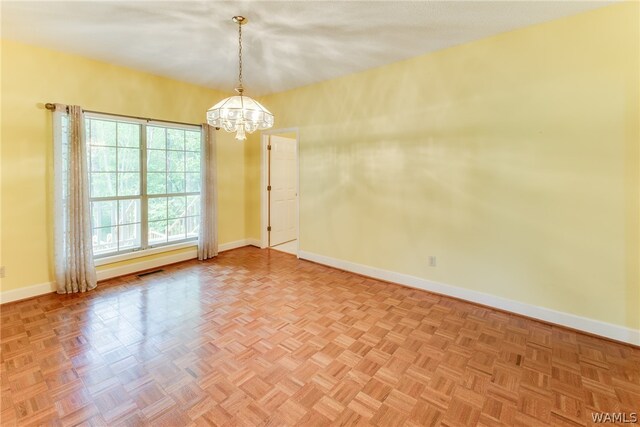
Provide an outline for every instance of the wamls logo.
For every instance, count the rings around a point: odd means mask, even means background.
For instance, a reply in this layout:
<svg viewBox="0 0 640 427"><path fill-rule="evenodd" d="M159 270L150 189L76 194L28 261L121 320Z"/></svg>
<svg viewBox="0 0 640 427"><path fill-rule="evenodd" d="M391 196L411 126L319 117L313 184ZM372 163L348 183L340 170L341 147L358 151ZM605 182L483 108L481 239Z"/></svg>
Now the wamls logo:
<svg viewBox="0 0 640 427"><path fill-rule="evenodd" d="M617 423L636 424L638 421L638 417L637 413L633 412L634 413L614 412L610 413L606 412L602 412L598 413L591 413L593 423Z"/></svg>

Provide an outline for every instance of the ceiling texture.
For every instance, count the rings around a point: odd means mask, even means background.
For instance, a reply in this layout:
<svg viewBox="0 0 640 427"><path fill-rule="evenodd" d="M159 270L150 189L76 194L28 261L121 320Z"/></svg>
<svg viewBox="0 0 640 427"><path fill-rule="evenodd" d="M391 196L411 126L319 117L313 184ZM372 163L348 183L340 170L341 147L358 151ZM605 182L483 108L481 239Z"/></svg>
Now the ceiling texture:
<svg viewBox="0 0 640 427"><path fill-rule="evenodd" d="M233 15L245 15L250 22L243 27L243 62L245 86L249 95L261 95L278 92L364 70L520 28L605 6L612 2L569 0L541 1L512 0L507 1L138 1L1 1L1 34L3 38L63 51L229 92L235 86L237 78L237 25L230 20Z"/></svg>

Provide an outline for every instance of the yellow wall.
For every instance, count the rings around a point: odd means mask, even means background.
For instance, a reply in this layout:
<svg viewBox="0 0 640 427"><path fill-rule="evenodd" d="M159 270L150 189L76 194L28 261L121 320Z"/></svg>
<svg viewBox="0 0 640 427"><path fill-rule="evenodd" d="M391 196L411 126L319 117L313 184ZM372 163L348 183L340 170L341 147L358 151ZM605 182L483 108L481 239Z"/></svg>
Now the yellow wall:
<svg viewBox="0 0 640 427"><path fill-rule="evenodd" d="M621 4L508 33L360 73L260 99L276 116L276 128L300 127L300 248L306 251L415 276L628 327L640 328L639 258L640 227L639 188L639 3ZM247 194L247 231L259 238L259 145L246 146ZM428 255L437 255L437 267L428 267Z"/></svg>
<svg viewBox="0 0 640 427"><path fill-rule="evenodd" d="M640 329L640 172L639 3L631 2L512 32L353 75L266 97L261 100L276 115L276 128L300 127L301 250L416 276L611 323ZM2 291L52 281L51 250L51 116L40 104L50 101L81 105L87 109L189 122L202 122L204 110L224 95L211 90L59 52L3 41L1 68L1 264L8 268ZM224 243L249 237L259 238L260 192L259 134L240 145L229 134L219 133L219 166L220 242ZM427 267L428 255L437 255L438 267Z"/></svg>
<svg viewBox="0 0 640 427"><path fill-rule="evenodd" d="M3 40L2 44L1 119L1 149L2 189L1 201L2 265L6 266L6 278L2 280L2 291L53 281L52 256L52 220L51 180L52 172L51 113L43 108L43 102L56 102L81 105L85 109L184 122L201 123L205 118L204 113L214 103L228 95L201 87L63 53ZM244 147L233 139L232 135L220 132L218 136L219 236L220 244L245 238L244 161Z"/></svg>

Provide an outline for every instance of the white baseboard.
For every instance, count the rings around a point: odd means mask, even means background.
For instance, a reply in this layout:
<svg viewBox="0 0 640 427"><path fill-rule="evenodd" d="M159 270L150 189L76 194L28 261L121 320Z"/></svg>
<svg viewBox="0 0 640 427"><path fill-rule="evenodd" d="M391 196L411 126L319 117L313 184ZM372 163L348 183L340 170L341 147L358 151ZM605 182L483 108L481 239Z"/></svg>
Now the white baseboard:
<svg viewBox="0 0 640 427"><path fill-rule="evenodd" d="M528 304L484 293L459 287L431 281L413 276L381 269L304 251L299 251L299 258L347 271L378 279L461 299L518 314L563 326L635 345L640 345L640 330L629 328L542 307Z"/></svg>
<svg viewBox="0 0 640 427"><path fill-rule="evenodd" d="M116 277L135 273L179 262L197 258L197 247L194 246L187 251L176 254L169 254L149 260L103 269L97 271L97 279L100 281ZM48 282L12 290L0 292L0 304L21 300L53 292L55 292L55 282ZM250 245L259 247L260 243L257 239L244 239L222 244L218 246L218 251L222 252Z"/></svg>
<svg viewBox="0 0 640 427"><path fill-rule="evenodd" d="M251 238L244 240L246 241L246 245L253 246L259 248L261 248L261 243L260 239Z"/></svg>
<svg viewBox="0 0 640 427"><path fill-rule="evenodd" d="M116 277L135 273L175 263L189 260L197 258L197 247L194 246L187 251L177 254L170 254L150 260L133 263L108 269L100 270L97 272L98 280L105 280ZM218 251L222 252L250 245L252 244L253 239L243 239L218 245Z"/></svg>
<svg viewBox="0 0 640 427"><path fill-rule="evenodd" d="M218 245L218 252L222 252L230 250L249 245L249 244L246 239L242 239L235 241L226 243Z"/></svg>
<svg viewBox="0 0 640 427"><path fill-rule="evenodd" d="M0 304L16 301L33 297L53 292L55 292L55 282L47 282L43 283L20 288L12 290L4 291L0 292Z"/></svg>
<svg viewBox="0 0 640 427"><path fill-rule="evenodd" d="M97 271L97 276L98 282L116 277L127 275L179 262L197 258L197 248L193 247L187 251L176 254L169 254L152 259L114 267L100 270Z"/></svg>
<svg viewBox="0 0 640 427"><path fill-rule="evenodd" d="M260 247L260 243L258 239L242 239L236 241L223 244L218 247L219 252L221 252L238 248L246 246L255 246Z"/></svg>

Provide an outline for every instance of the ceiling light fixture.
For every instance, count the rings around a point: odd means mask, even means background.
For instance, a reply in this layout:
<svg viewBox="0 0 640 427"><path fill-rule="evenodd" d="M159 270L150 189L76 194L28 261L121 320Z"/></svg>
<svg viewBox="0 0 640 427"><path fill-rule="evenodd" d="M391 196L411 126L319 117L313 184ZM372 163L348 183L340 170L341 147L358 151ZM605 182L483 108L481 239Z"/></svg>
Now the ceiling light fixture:
<svg viewBox="0 0 640 427"><path fill-rule="evenodd" d="M242 26L247 23L247 18L240 16L233 16L233 21L238 24L238 35L239 49L238 53L239 63L238 85L235 89L238 95L229 97L221 101L212 107L207 111L207 121L210 125L223 128L228 132L236 132L235 138L241 141L246 139L246 133L251 133L258 129L267 129L272 127L274 123L274 115L258 102L251 98L243 95L244 90L243 86L242 65Z"/></svg>

